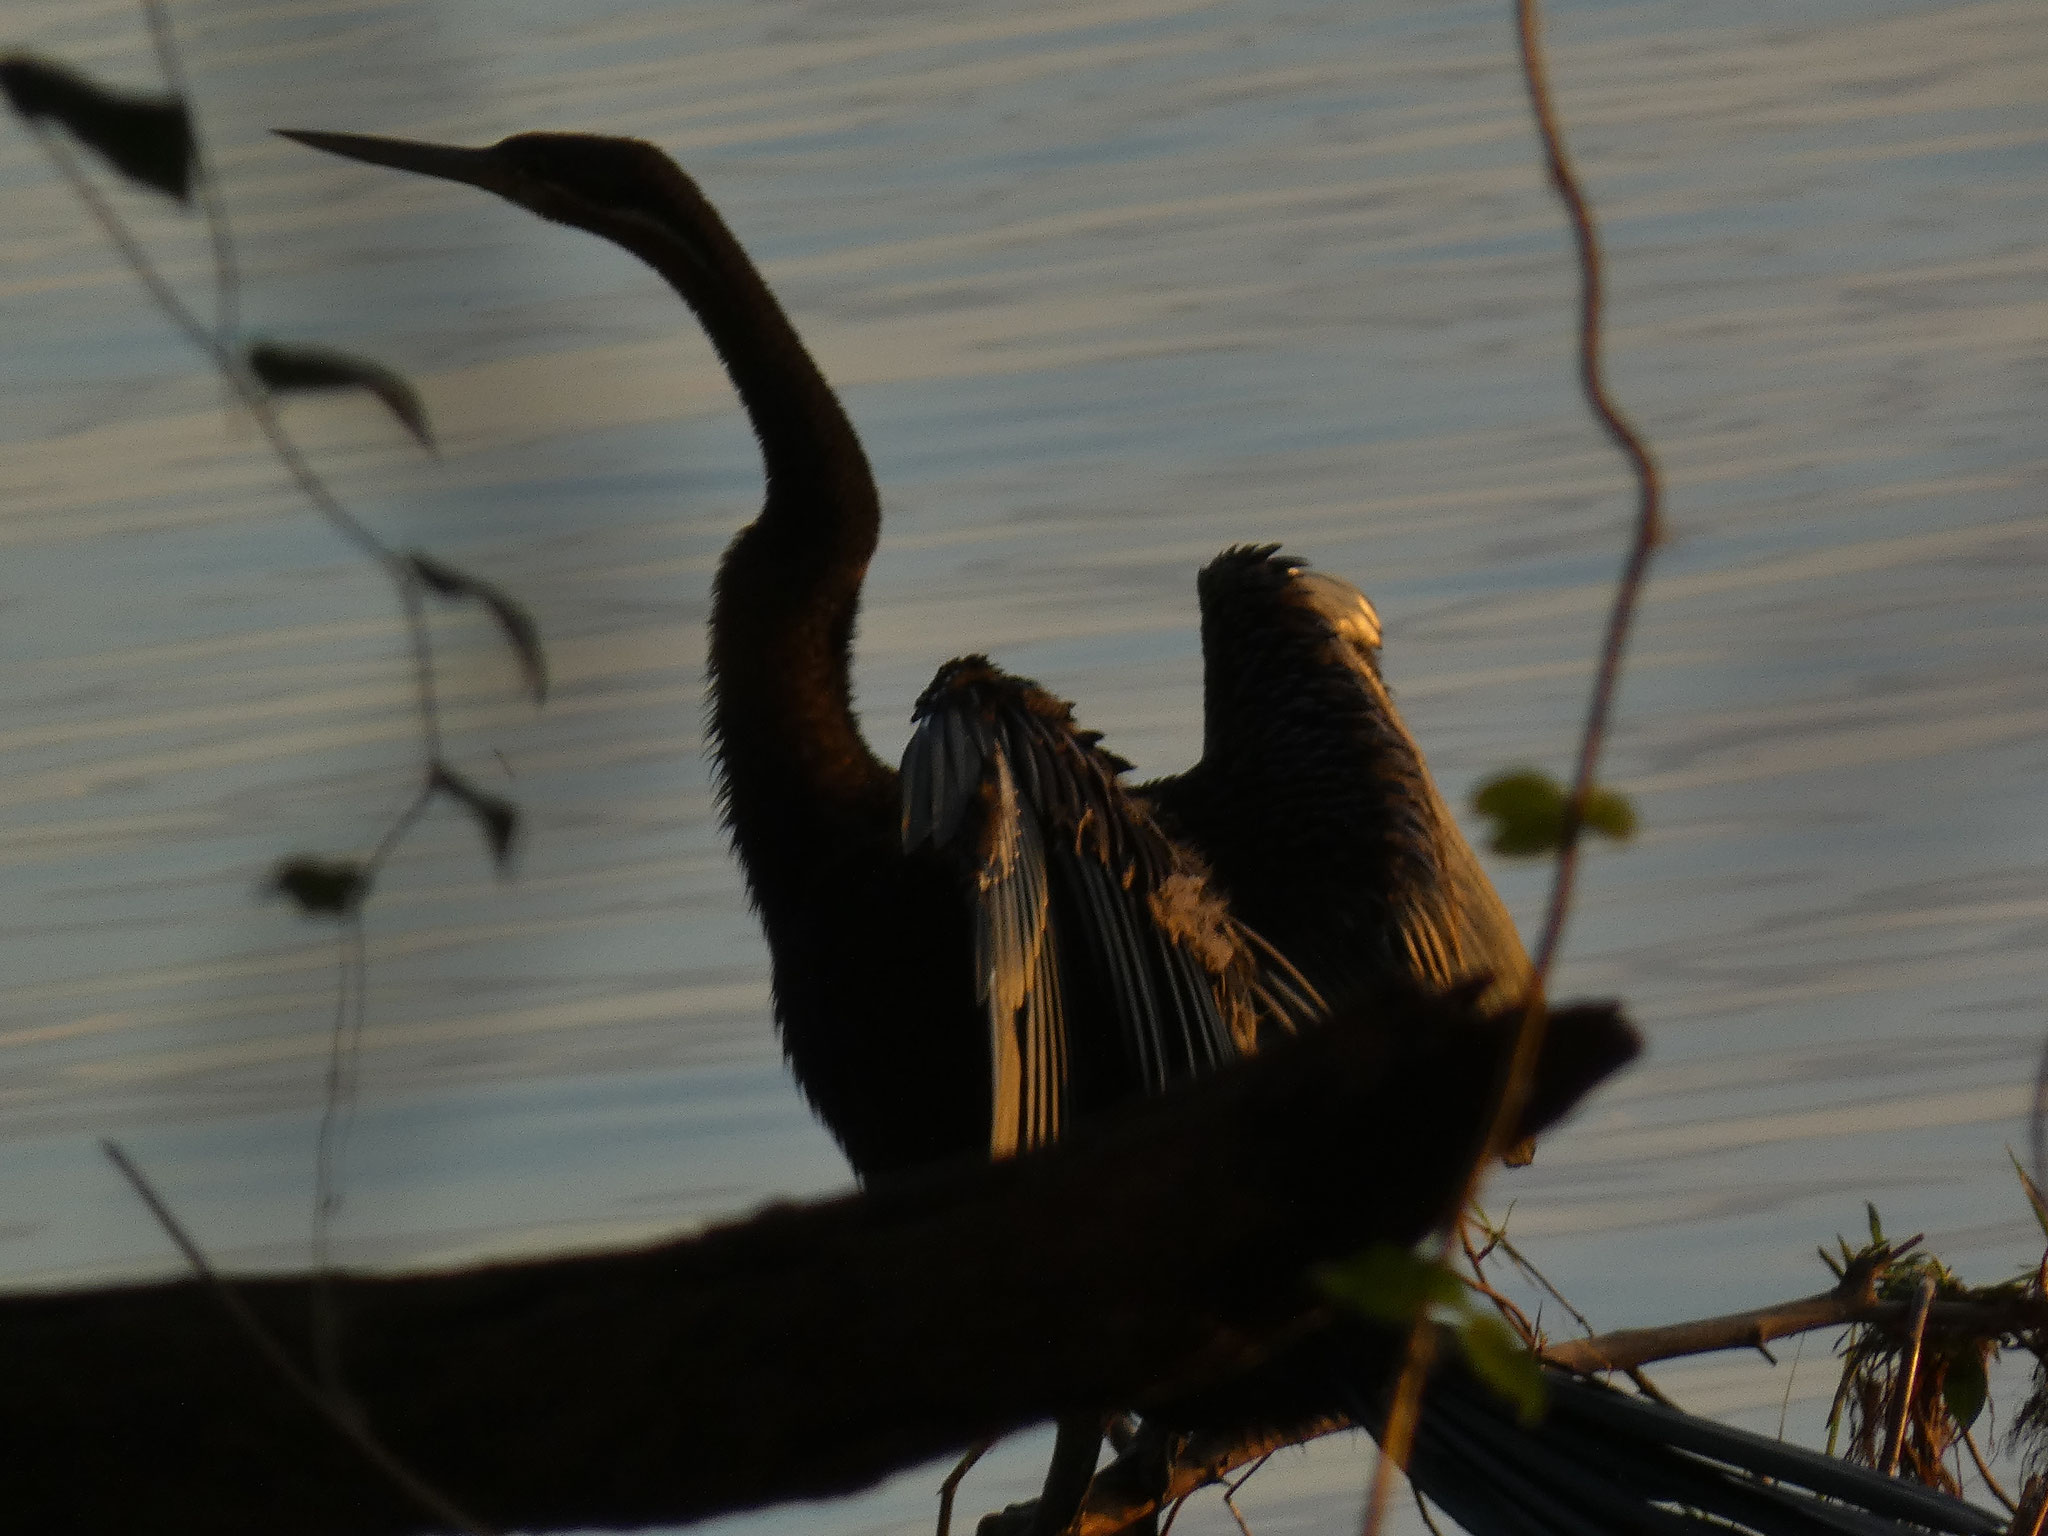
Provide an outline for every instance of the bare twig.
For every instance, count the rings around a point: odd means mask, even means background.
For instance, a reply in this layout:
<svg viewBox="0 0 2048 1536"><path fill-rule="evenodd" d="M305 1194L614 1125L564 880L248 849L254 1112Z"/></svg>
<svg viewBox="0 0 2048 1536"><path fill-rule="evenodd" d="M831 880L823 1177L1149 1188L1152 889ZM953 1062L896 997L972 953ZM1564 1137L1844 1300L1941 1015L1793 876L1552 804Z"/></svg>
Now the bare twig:
<svg viewBox="0 0 2048 1536"><path fill-rule="evenodd" d="M1667 1407L1677 1408L1678 1404L1660 1389L1650 1377L1638 1367L1628 1367L1623 1372L1642 1394Z"/></svg>
<svg viewBox="0 0 2048 1536"><path fill-rule="evenodd" d="M202 138L194 131L191 149L195 186L206 223L213 254L216 285L215 334L223 346L231 347L240 330L239 305L239 270L225 205L206 159ZM173 30L163 0L141 0L141 6L168 92L191 112L192 104Z"/></svg>
<svg viewBox="0 0 2048 1536"><path fill-rule="evenodd" d="M1546 1346L1542 1356L1549 1364L1586 1374L1725 1350L1754 1348L1759 1339L1769 1340L1848 1324L1872 1324L1901 1330L1912 1326L1913 1302L1866 1302L1832 1291L1748 1311L1659 1327L1625 1330ZM1936 1301L1927 1310L1927 1323L1939 1332L2012 1333L2048 1328L2048 1297L2007 1296Z"/></svg>
<svg viewBox="0 0 2048 1536"><path fill-rule="evenodd" d="M1269 1450L1239 1476L1227 1484L1228 1494L1233 1497L1259 1472L1271 1461L1277 1450Z"/></svg>
<svg viewBox="0 0 2048 1536"><path fill-rule="evenodd" d="M1543 994L1560 946L1574 888L1584 812L1593 789L1629 635L1652 555L1662 536L1660 471L1645 441L1612 400L1606 386L1602 353L1603 270L1598 234L1589 205L1575 177L1551 99L1542 53L1537 0L1514 0L1522 70L1551 183L1564 205L1572 228L1580 271L1579 378L1588 407L1630 464L1638 484L1635 534L1614 593L1563 821L1552 889L1535 955L1522 1029L1496 1099L1490 1132L1473 1160L1461 1209L1472 1204L1492 1160L1513 1141L1512 1130L1525 1103L1544 1028ZM1382 1451L1367 1498L1363 1536L1378 1536L1390 1493L1389 1464L1405 1468L1429 1360L1433 1328L1425 1315L1412 1325L1405 1363L1390 1405ZM1446 1232L1437 1258L1448 1267L1456 1236ZM2048 1076L2044 1076L2041 1093L2048 1096Z"/></svg>
<svg viewBox="0 0 2048 1536"><path fill-rule="evenodd" d="M216 1297L235 1324L282 1381L380 1473L430 1515L472 1536L492 1536L492 1532L411 1471L370 1432L360 1416L320 1389L290 1357L231 1286L221 1279L200 1247L178 1221L156 1190L118 1142L103 1140L102 1151L126 1179L202 1283Z"/></svg>
<svg viewBox="0 0 2048 1536"><path fill-rule="evenodd" d="M2048 1186L2048 1041L2044 1041L2043 1051L2037 1070L2034 1087L2034 1098L2030 1122L2030 1140L2036 1181Z"/></svg>
<svg viewBox="0 0 2048 1536"><path fill-rule="evenodd" d="M950 1527L958 1488L966 1475L986 1454L996 1442L993 1438L986 1438L976 1442L964 1452L939 1487L939 1508L935 1536L950 1536Z"/></svg>
<svg viewBox="0 0 2048 1536"><path fill-rule="evenodd" d="M2009 1514L2017 1514L2018 1506L1993 1475L1970 1430L1966 1429L1962 1432L1961 1439L1988 1490L2007 1510Z"/></svg>
<svg viewBox="0 0 2048 1536"><path fill-rule="evenodd" d="M1433 1536L1445 1536L1443 1532L1432 1515L1420 1490L1411 1483L1410 1488L1417 1511L1423 1522Z"/></svg>
<svg viewBox="0 0 2048 1536"><path fill-rule="evenodd" d="M1917 1379L1928 1312L1933 1299L1935 1284L1932 1275L1923 1275L1917 1285L1908 1328L1908 1346L1897 1380L1897 1410L1890 1429L1883 1459L1883 1470L1889 1475L1897 1475L1908 1423L1911 1417L1911 1402Z"/></svg>
<svg viewBox="0 0 2048 1536"><path fill-rule="evenodd" d="M341 1174L357 1098L362 1033L366 1019L367 960L361 912L355 909L339 918L336 1013L330 1035L330 1053L322 1114L316 1139L315 1184L312 1231L312 1260L317 1279L312 1289L314 1349L318 1378L327 1392L343 1395L339 1315L332 1298L331 1229L342 1202Z"/></svg>
<svg viewBox="0 0 2048 1536"><path fill-rule="evenodd" d="M1797 1339L1793 1361L1787 1376L1785 1391L1782 1398L1780 1419L1777 1431L1777 1439L1784 1440L1790 1400L1796 1381L1797 1370L1803 1354L1804 1334Z"/></svg>
<svg viewBox="0 0 2048 1536"><path fill-rule="evenodd" d="M1520 1337L1527 1348L1537 1349L1540 1339L1540 1312L1537 1320L1532 1321L1522 1307L1487 1281L1482 1265L1486 1250L1491 1252L1492 1244L1484 1251L1475 1248L1465 1227L1461 1224L1459 1237L1473 1276L1467 1283L1488 1299Z"/></svg>
<svg viewBox="0 0 2048 1536"><path fill-rule="evenodd" d="M1597 1332L1590 1321L1562 1292L1509 1238L1505 1219L1496 1229L1480 1210L1479 1217L1488 1234L1488 1250L1499 1249L1527 1277L1567 1311L1589 1337Z"/></svg>

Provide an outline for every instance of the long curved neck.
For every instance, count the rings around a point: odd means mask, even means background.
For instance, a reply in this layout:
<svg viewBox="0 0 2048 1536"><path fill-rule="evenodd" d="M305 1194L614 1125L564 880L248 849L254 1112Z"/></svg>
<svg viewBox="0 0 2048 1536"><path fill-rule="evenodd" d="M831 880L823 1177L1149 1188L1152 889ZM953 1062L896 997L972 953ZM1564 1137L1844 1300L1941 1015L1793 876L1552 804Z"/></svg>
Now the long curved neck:
<svg viewBox="0 0 2048 1536"><path fill-rule="evenodd" d="M811 816L872 799L891 779L862 737L852 703L849 662L861 585L879 533L879 500L865 453L841 404L753 263L694 183L680 172L660 202L605 232L653 266L680 294L702 322L746 409L763 455L767 488L762 514L735 539L720 567L711 622L712 718L736 838L750 860L765 856L764 838L786 844Z"/></svg>

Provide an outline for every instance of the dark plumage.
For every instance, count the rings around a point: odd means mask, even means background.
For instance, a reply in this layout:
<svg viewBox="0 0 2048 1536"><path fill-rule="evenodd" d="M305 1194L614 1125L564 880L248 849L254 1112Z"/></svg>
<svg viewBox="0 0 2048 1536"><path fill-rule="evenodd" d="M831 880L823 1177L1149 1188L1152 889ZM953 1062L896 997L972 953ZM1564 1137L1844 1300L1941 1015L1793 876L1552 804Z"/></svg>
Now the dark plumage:
<svg viewBox="0 0 2048 1536"><path fill-rule="evenodd" d="M1143 787L1170 830L1204 853L1239 920L1268 937L1333 1002L1404 982L1439 988L1482 974L1490 978L1489 1006L1520 998L1530 979L1530 965L1511 920L1437 790L1379 672L1380 626L1376 612L1359 590L1269 546L1227 549L1198 577L1204 660L1204 743L1202 761L1184 773Z"/></svg>
<svg viewBox="0 0 2048 1536"><path fill-rule="evenodd" d="M946 818L908 816L899 776L870 751L851 705L850 654L862 580L879 532L879 500L865 455L843 409L761 276L695 183L651 145L582 135L520 134L482 151L347 135L295 133L302 142L354 158L471 183L630 249L666 278L697 315L739 392L762 448L767 488L761 515L735 538L719 567L711 623L711 722L726 820L770 945L777 1019L796 1080L865 1181L959 1154L1004 1153L1052 1136L1067 1117L1220 1064L1270 1028L1295 1028L1321 1011L1317 988L1349 995L1395 979L1441 983L1484 968L1517 988L1527 963L1483 876L1476 877L1489 951L1470 941L1454 871L1472 864L1374 670L1377 621L1356 591L1266 550L1229 551L1200 578L1211 716L1204 761L1185 776L1129 791L1118 780L1126 767L1041 690L975 659L949 665L923 698L908 760L920 805L937 770L954 805ZM1031 866L1016 879L997 878L988 861L1001 848Z"/></svg>
<svg viewBox="0 0 2048 1536"><path fill-rule="evenodd" d="M866 457L841 405L753 264L692 180L652 145L583 135L522 134L476 151L346 134L291 133L303 143L356 159L469 183L632 250L665 278L696 314L734 382L761 445L767 481L763 511L731 544L718 572L711 625L711 717L727 820L772 952L776 1013L796 1080L866 1181L953 1156L1009 1153L1056 1136L1067 1118L1220 1064L1273 1028L1295 1028L1331 1001L1485 974L1499 999L1524 990L1529 966L1511 924L1440 798L1378 675L1378 618L1356 590L1262 547L1229 550L1200 576L1207 717L1202 760L1185 774L1133 790L1119 783L1124 766L1045 692L974 657L945 667L921 701L903 781L868 748L851 705L850 655L861 586L879 531L879 502ZM1667 1509L1644 1468L1672 1460L1669 1425L1628 1449L1542 1448L1470 1404L1424 1428L1416 1474L1424 1488L1445 1483L1482 1534L1669 1531L1702 1523ZM1222 1411L1288 1412L1288 1403L1248 1404L1261 1393L1344 1397L1368 1417L1386 1362L1331 1338L1295 1368L1266 1372ZM1753 1497L1744 1475L1735 1476L1739 1508L1771 1508L1749 1526L1773 1536L1884 1530ZM1525 1499L1529 1458L1554 1477ZM1504 1489L1499 1498L1472 1498L1475 1475ZM1625 1494L1583 1472L1590 1454Z"/></svg>

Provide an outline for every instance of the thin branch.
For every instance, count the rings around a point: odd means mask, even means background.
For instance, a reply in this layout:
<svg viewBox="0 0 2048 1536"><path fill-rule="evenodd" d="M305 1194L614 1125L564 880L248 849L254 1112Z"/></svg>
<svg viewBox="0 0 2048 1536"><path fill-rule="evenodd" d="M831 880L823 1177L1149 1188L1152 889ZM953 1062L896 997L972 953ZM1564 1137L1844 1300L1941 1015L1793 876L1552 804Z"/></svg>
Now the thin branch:
<svg viewBox="0 0 2048 1536"><path fill-rule="evenodd" d="M1505 1220L1495 1229L1481 1211L1479 1215L1487 1230L1489 1251L1496 1248L1507 1256L1525 1276L1540 1287L1570 1314L1589 1337L1597 1332L1590 1321L1562 1292L1508 1237Z"/></svg>
<svg viewBox="0 0 2048 1536"><path fill-rule="evenodd" d="M1363 1536L1376 1536L1384 1522L1392 1489L1392 1470L1399 1469L1405 1473L1420 1415L1422 1388L1434 1359L1438 1330L1425 1316L1419 1316L1407 1335L1402 1368L1379 1441L1380 1453L1367 1494Z"/></svg>
<svg viewBox="0 0 2048 1536"><path fill-rule="evenodd" d="M2030 1122L2030 1137L2036 1182L2048 1187L2048 1041L2044 1041L2043 1052L2037 1068L2034 1086L2034 1097Z"/></svg>
<svg viewBox="0 0 2048 1536"><path fill-rule="evenodd" d="M1780 1419L1777 1431L1777 1437L1781 1442L1784 1438L1789 1411L1789 1404L1796 1381L1796 1375L1803 1353L1804 1333L1797 1338L1793 1362L1787 1376L1785 1391L1782 1398Z"/></svg>
<svg viewBox="0 0 2048 1536"><path fill-rule="evenodd" d="M1261 1456L1241 1475L1227 1484L1228 1493L1233 1497L1259 1472L1271 1461L1277 1450L1270 1450Z"/></svg>
<svg viewBox="0 0 2048 1536"><path fill-rule="evenodd" d="M300 1370L234 1289L222 1280L194 1239L187 1233L150 1182L117 1142L102 1140L102 1150L135 1191L198 1278L217 1299L238 1328L282 1381L386 1478L432 1516L472 1536L493 1536L492 1532L411 1471L372 1434L358 1415L340 1406Z"/></svg>
<svg viewBox="0 0 2048 1536"><path fill-rule="evenodd" d="M1970 1430L1965 1429L1960 1437L1989 1492L2006 1508L2009 1514L2017 1514L2018 1506L1994 1477Z"/></svg>
<svg viewBox="0 0 2048 1536"><path fill-rule="evenodd" d="M1445 1536L1432 1515L1420 1490L1411 1483L1410 1488L1417 1511L1425 1525L1433 1536Z"/></svg>
<svg viewBox="0 0 2048 1536"><path fill-rule="evenodd" d="M1865 1324L1904 1331L1910 1328L1916 1303L1864 1301L1838 1290L1738 1313L1651 1328L1625 1330L1547 1346L1542 1354L1545 1362L1583 1375L1682 1357L1755 1347L1760 1342L1838 1326ZM1980 1299L1961 1298L1935 1302L1927 1309L1927 1325L1939 1333L2012 1334L2048 1328L2048 1297L1996 1296Z"/></svg>
<svg viewBox="0 0 2048 1536"><path fill-rule="evenodd" d="M323 1108L316 1141L315 1188L312 1225L313 1299L313 1338L318 1377L325 1391L338 1395L345 1393L340 1357L340 1324L332 1293L331 1227L343 1201L341 1174L356 1103L362 1034L366 1018L367 960L361 914L357 908L339 919L336 1012L332 1027Z"/></svg>
<svg viewBox="0 0 2048 1536"><path fill-rule="evenodd" d="M1623 1373L1643 1395L1667 1407L1677 1409L1679 1405L1658 1387L1654 1381L1638 1367L1629 1367Z"/></svg>
<svg viewBox="0 0 2048 1536"><path fill-rule="evenodd" d="M1608 395L1602 355L1603 273L1598 234L1589 205L1575 177L1552 102L1542 53L1536 0L1514 0L1522 69L1550 180L1565 207L1572 228L1580 271L1579 364L1581 388L1590 409L1629 463L1639 484L1635 534L1615 591L1587 713L1571 793L1565 809L1551 896L1533 962L1533 974L1516 1047L1497 1095L1490 1131L1474 1157L1460 1209L1472 1204L1494 1158L1510 1144L1542 1042L1544 1015L1541 999L1560 946L1574 888L1584 812L1593 789L1629 635L1652 555L1662 536L1661 479L1648 445ZM1381 1457L1368 1492L1363 1536L1377 1536L1387 1509L1389 1464L1405 1467L1429 1361L1431 1326L1420 1314L1412 1327L1404 1367L1390 1406ZM1447 1231L1438 1252L1438 1263L1448 1266L1456 1237Z"/></svg>
<svg viewBox="0 0 2048 1536"><path fill-rule="evenodd" d="M935 1536L950 1536L950 1527L958 1489L965 1476L986 1454L996 1443L995 1438L985 1438L977 1441L964 1452L941 1484L939 1491L939 1508Z"/></svg>
<svg viewBox="0 0 2048 1536"><path fill-rule="evenodd" d="M1467 1283L1489 1300L1530 1349L1537 1348L1540 1338L1540 1310L1538 1320L1532 1321L1522 1307L1486 1280L1482 1265L1484 1254L1473 1246L1467 1227L1460 1223L1460 1241L1473 1276Z"/></svg>
<svg viewBox="0 0 2048 1536"><path fill-rule="evenodd" d="M1889 1475L1897 1475L1911 1413L1912 1398L1916 1384L1929 1308L1933 1299L1935 1284L1932 1275L1923 1275L1917 1285L1908 1330L1908 1346L1901 1371L1898 1376L1898 1408L1890 1429L1883 1459L1883 1470Z"/></svg>
<svg viewBox="0 0 2048 1536"><path fill-rule="evenodd" d="M239 269L226 209L217 182L206 159L202 137L195 131L192 138L194 180L212 249L216 283L216 310L214 332L222 345L231 348L240 331L239 302ZM141 6L168 93L192 112L192 102L175 37L163 0L141 0Z"/></svg>

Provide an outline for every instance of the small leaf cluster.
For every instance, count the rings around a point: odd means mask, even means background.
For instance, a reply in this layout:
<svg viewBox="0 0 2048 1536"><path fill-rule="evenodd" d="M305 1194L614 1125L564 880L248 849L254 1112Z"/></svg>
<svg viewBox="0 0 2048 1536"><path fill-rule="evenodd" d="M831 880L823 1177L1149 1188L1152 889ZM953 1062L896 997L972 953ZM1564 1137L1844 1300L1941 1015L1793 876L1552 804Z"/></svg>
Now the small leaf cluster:
<svg viewBox="0 0 2048 1536"><path fill-rule="evenodd" d="M1563 846L1570 795L1566 788L1542 770L1527 767L1503 772L1485 781L1474 791L1471 802L1474 810L1494 824L1490 845L1495 852L1512 857L1535 857L1553 854ZM1637 826L1635 809L1625 795L1597 786L1587 796L1579 825L1613 840L1626 842L1633 836Z"/></svg>
<svg viewBox="0 0 2048 1536"><path fill-rule="evenodd" d="M1844 1366L1828 1419L1830 1453L1844 1428L1849 1438L1845 1455L1874 1467L1882 1464L1904 1401L1904 1432L1899 1438L1899 1471L1927 1485L1960 1494L1960 1483L1946 1460L1978 1421L1988 1400L1988 1365L2000 1352L2001 1334L1963 1327L1926 1325L1916 1355L1907 1330L1890 1325L1860 1324L1848 1331L1838 1349ZM1876 1300L1910 1307L1927 1284L1935 1301L1995 1301L2020 1292L2023 1283L1971 1288L1933 1254L1918 1250L1919 1236L1895 1243L1887 1236L1875 1205L1866 1203L1868 1242L1856 1249L1839 1237L1835 1254L1822 1247L1819 1256L1838 1280L1853 1280L1859 1272L1872 1274ZM2037 1207L2037 1214L2048 1237L2048 1213Z"/></svg>
<svg viewBox="0 0 2048 1536"><path fill-rule="evenodd" d="M404 598L420 682L425 771L418 795L369 857L355 861L301 853L280 862L268 885L310 915L348 917L358 911L372 888L379 864L429 801L445 796L473 816L499 869L506 868L517 839L520 813L509 801L482 791L442 760L431 660L418 601L420 592L477 604L489 616L518 661L524 690L538 703L546 698L549 672L537 625L529 613L498 586L424 553L392 551L344 509L310 470L270 413L276 396L355 389L375 397L422 447L432 450L434 439L419 392L402 375L373 360L325 347L265 340L242 346L233 336L224 274L220 336L199 321L153 273L112 212L100 210L110 229L170 318L210 356L257 419L306 494L329 521L382 564ZM199 143L190 106L178 96L112 90L60 64L24 55L0 56L0 94L17 115L39 130L58 126L130 181L188 206L205 183ZM225 250L225 227L216 227L220 248Z"/></svg>
<svg viewBox="0 0 2048 1536"><path fill-rule="evenodd" d="M1443 1327L1458 1344L1472 1372L1512 1405L1525 1427L1540 1421L1544 1404L1542 1369L1534 1356L1483 1299L1448 1267L1395 1244L1380 1244L1344 1262L1319 1266L1312 1277L1325 1296L1377 1321L1405 1330L1425 1318Z"/></svg>

